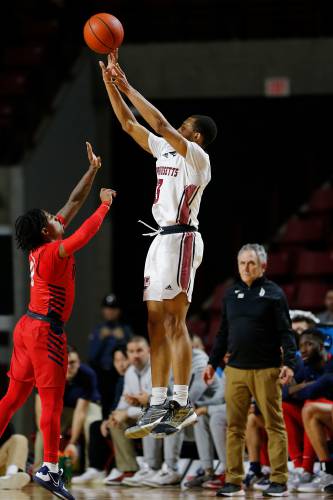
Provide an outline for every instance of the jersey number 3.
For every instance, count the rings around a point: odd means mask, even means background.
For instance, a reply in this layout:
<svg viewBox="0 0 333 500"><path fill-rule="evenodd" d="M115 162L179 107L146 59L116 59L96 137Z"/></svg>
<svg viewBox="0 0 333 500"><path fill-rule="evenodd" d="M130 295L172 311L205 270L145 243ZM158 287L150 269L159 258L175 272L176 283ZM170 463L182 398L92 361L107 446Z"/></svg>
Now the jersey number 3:
<svg viewBox="0 0 333 500"><path fill-rule="evenodd" d="M156 204L158 202L160 194L160 190L163 183L163 179L158 179L157 182L155 195L154 204Z"/></svg>

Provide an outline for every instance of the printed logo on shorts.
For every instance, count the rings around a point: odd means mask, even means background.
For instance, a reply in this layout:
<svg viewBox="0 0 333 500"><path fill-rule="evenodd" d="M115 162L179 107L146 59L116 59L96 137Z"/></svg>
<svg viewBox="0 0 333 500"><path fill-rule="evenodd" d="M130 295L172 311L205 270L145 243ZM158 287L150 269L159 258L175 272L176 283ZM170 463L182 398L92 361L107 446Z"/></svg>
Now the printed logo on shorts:
<svg viewBox="0 0 333 500"><path fill-rule="evenodd" d="M146 290L150 285L150 276L145 276L144 279L144 290Z"/></svg>
<svg viewBox="0 0 333 500"><path fill-rule="evenodd" d="M166 288L165 286L165 290L173 290L171 285L169 284Z"/></svg>

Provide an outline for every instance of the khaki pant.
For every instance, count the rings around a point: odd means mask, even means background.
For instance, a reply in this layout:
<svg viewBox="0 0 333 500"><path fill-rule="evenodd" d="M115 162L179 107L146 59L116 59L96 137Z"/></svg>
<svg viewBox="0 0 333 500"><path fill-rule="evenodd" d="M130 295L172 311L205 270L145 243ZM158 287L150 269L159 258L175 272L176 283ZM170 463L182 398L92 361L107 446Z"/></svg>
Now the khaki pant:
<svg viewBox="0 0 333 500"><path fill-rule="evenodd" d="M268 450L271 467L271 474L270 478L272 482L286 483L288 479L288 471L287 467L288 457L287 436L282 411L282 393L279 381L279 368L275 368L243 370L227 366L225 371L226 375L226 390L225 394L227 413L227 481L236 484L241 484L244 475L243 458L245 435L248 411L253 395L263 417L268 438Z"/></svg>
<svg viewBox="0 0 333 500"><path fill-rule="evenodd" d="M114 448L116 465L117 469L122 472L130 472L128 471L136 472L139 468L136 459L136 453L134 444L134 440L127 438L124 433L129 426L135 424L132 421L131 424L128 423L120 428L111 427L110 431Z"/></svg>
<svg viewBox="0 0 333 500"><path fill-rule="evenodd" d="M18 434L13 434L0 448L0 469L4 469L4 474L6 468L10 465L16 465L20 469L25 470L27 458L28 458L28 441L26 437Z"/></svg>

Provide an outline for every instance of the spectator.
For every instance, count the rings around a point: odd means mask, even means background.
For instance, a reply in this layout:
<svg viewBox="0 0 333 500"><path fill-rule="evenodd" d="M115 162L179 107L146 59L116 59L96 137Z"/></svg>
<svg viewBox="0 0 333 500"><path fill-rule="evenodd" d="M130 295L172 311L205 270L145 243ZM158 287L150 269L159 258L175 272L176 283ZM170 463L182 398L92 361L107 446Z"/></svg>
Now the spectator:
<svg viewBox="0 0 333 500"><path fill-rule="evenodd" d="M141 406L147 406L151 391L150 356L149 346L146 338L139 336L133 336L127 344L127 353L130 365L125 374L123 392L120 400L116 408L110 415L108 426L110 430L115 454L116 468L112 469L109 475L105 478L104 483L108 485L119 485L125 478L133 476L139 469L136 457L134 442L125 436L125 430L136 421L141 413ZM150 450L154 445L154 438L151 436L146 436L143 440L144 455L150 457ZM155 460L153 459L147 466L154 467Z"/></svg>
<svg viewBox="0 0 333 500"><path fill-rule="evenodd" d="M94 328L89 339L89 351L88 355L89 363L96 372L98 381L98 387L101 394L101 399L103 418L108 417L110 407L115 396L114 391L115 386L109 383L110 380L115 380L118 376L117 372L113 366L112 353L116 345L120 343L127 343L132 334L130 326L121 320L122 312L121 306L115 294L111 293L103 298L101 305L101 314L103 321Z"/></svg>
<svg viewBox="0 0 333 500"><path fill-rule="evenodd" d="M200 336L198 335L193 335L192 338L192 344L193 348L195 348L200 350L205 351L205 348L202 340ZM190 337L191 337L191 333L189 332Z"/></svg>
<svg viewBox="0 0 333 500"><path fill-rule="evenodd" d="M293 330L300 336L303 331L316 326L314 325L320 321L314 314L309 311L295 310L290 310L291 325Z"/></svg>
<svg viewBox="0 0 333 500"><path fill-rule="evenodd" d="M247 417L252 396L254 398L263 416L268 437L269 456L272 470L271 484L264 494L270 496L284 496L287 492L288 462L287 439L282 412L282 403L281 384L289 383L293 376L293 371L296 361L296 348L293 333L291 329L288 305L282 290L274 283L264 276L267 263L267 254L263 247L257 244L247 244L241 248L238 254L238 267L241 280L229 289L225 295L221 326L204 375L206 382L211 382L215 370L227 352L230 354L226 370L226 402L228 427L227 432L227 483L217 492L218 496L244 495L242 484L244 474L243 463L243 450Z"/></svg>
<svg viewBox="0 0 333 500"><path fill-rule="evenodd" d="M321 323L328 324L333 324L333 289L327 291L325 298L325 305L326 309L320 313L318 315L318 319L319 319Z"/></svg>
<svg viewBox="0 0 333 500"><path fill-rule="evenodd" d="M283 411L288 434L288 443L289 455L293 463L294 467L293 471L288 483L290 491L297 491L297 488L303 483L307 483L313 479L313 467L316 455L308 436L304 429L302 417L302 407L308 398L324 397L327 392L327 385L325 373L331 371L331 362L326 363L328 357L324 345L324 336L320 331L313 328L304 331L300 337L300 351L302 359L298 361L295 371L294 383L283 388Z"/></svg>
<svg viewBox="0 0 333 500"><path fill-rule="evenodd" d="M89 428L91 423L97 420L101 420L102 414L100 404L100 395L97 388L97 380L96 375L92 368L80 362L79 354L74 347L68 345L68 366L66 378L66 383L64 395L64 405L61 417L61 433L64 434L70 430L70 439L64 451L72 455L74 460L78 459L78 452L77 443L83 430L85 437L86 452L88 451L89 435ZM38 430L36 434L35 449L35 465L38 464L42 456L42 439L39 430L39 426L41 411L40 398L37 393L35 400L36 422Z"/></svg>
<svg viewBox="0 0 333 500"><path fill-rule="evenodd" d="M0 439L0 468L5 467L5 475L0 475L0 490L17 490L22 488L30 482L30 476L25 471L28 454L28 441L25 436L15 433L13 425L9 423Z"/></svg>
<svg viewBox="0 0 333 500"><path fill-rule="evenodd" d="M108 441L111 443L110 436L109 421L110 416L103 421L99 420L94 422L90 425L89 452L89 466L84 473L71 479L73 484L80 484L93 481L99 481L105 478L104 469L110 454L110 447ZM124 376L129 364L126 346L118 344L113 351L113 365L119 376L116 383L114 400L109 410L110 414L117 406L122 395L124 382ZM109 380L110 386L113 381Z"/></svg>

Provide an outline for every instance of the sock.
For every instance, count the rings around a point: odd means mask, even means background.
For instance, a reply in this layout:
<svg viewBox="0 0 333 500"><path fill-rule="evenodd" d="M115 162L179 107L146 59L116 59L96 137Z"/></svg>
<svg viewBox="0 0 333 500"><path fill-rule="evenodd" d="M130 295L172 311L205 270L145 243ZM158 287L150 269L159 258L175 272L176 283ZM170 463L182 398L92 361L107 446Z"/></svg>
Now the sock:
<svg viewBox="0 0 333 500"><path fill-rule="evenodd" d="M303 461L303 457L299 456L299 457L294 458L292 461L294 465L294 468L298 468L302 467Z"/></svg>
<svg viewBox="0 0 333 500"><path fill-rule="evenodd" d="M186 406L188 399L188 385L174 385L173 394L173 395L172 399L180 404L180 406Z"/></svg>
<svg viewBox="0 0 333 500"><path fill-rule="evenodd" d="M167 387L152 387L152 394L150 402L150 405L159 405L163 404L167 397Z"/></svg>
<svg viewBox="0 0 333 500"><path fill-rule="evenodd" d="M42 466L47 466L52 473L57 473L59 472L59 468L58 463L45 462L44 461Z"/></svg>
<svg viewBox="0 0 333 500"><path fill-rule="evenodd" d="M320 464L320 469L328 474L332 474L333 476L333 461L321 461Z"/></svg>
<svg viewBox="0 0 333 500"><path fill-rule="evenodd" d="M6 475L12 475L16 474L19 471L18 466L17 466L13 464L12 464L8 466L6 470Z"/></svg>
<svg viewBox="0 0 333 500"><path fill-rule="evenodd" d="M259 461L253 461L255 462L250 462L250 465L249 470L251 471L258 476L261 475L261 465Z"/></svg>

